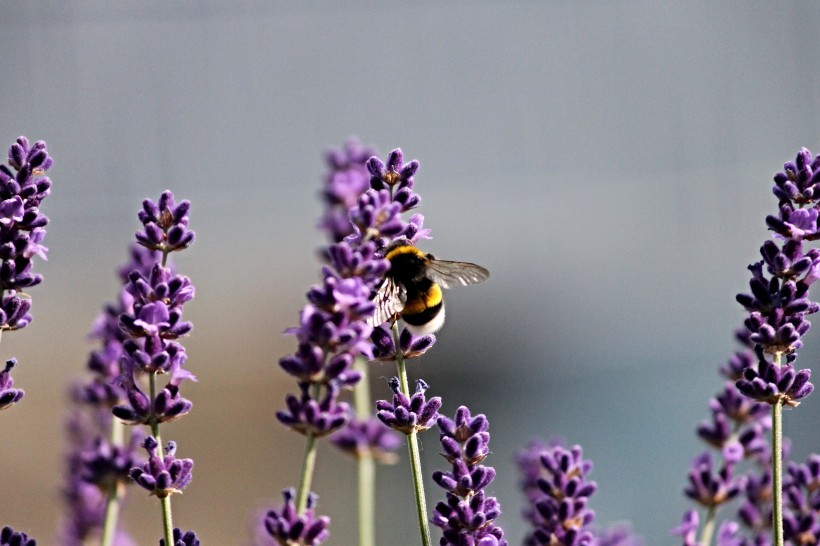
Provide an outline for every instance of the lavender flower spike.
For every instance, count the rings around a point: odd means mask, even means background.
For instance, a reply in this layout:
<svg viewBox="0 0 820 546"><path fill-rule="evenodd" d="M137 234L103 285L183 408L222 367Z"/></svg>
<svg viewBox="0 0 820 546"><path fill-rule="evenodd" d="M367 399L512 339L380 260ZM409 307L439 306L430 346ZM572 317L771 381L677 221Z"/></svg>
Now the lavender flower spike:
<svg viewBox="0 0 820 546"><path fill-rule="evenodd" d="M32 318L28 313L32 302L22 291L42 282L42 276L32 272L32 258L36 255L46 260L47 248L41 244L46 236L45 227L50 220L39 211L40 202L49 195L52 183L45 173L53 164L44 141L38 141L31 145L27 138L20 136L8 151L8 166L0 164L0 291L3 295L0 305L0 330L14 330L26 327Z"/></svg>
<svg viewBox="0 0 820 546"><path fill-rule="evenodd" d="M16 389L12 387L14 383L10 373L11 369L17 364L17 360L12 358L6 361L5 369L0 374L0 410L6 409L18 402L24 397L25 393L22 389Z"/></svg>
<svg viewBox="0 0 820 546"><path fill-rule="evenodd" d="M445 457L452 466L452 470L447 472L437 471L433 474L434 481L446 491L446 501L437 503L430 521L444 532L440 546L507 546L503 531L493 523L501 514L500 506L494 497L487 497L483 489L495 478L495 469L481 464L489 453L489 423L483 414L472 417L468 408L463 406L458 409L454 421L440 415L437 422L440 432L440 440Z"/></svg>

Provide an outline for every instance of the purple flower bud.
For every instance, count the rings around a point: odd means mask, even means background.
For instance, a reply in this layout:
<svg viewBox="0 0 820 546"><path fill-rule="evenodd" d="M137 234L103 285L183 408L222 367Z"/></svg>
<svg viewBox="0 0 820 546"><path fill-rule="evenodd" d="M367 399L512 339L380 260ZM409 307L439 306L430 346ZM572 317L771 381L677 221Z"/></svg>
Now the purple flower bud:
<svg viewBox="0 0 820 546"><path fill-rule="evenodd" d="M367 454L377 461L384 464L394 464L398 459L396 452L401 446L400 437L393 431L385 427L375 418L371 417L365 421L360 421L353 417L346 426L331 436L331 442L342 451L358 458Z"/></svg>
<svg viewBox="0 0 820 546"><path fill-rule="evenodd" d="M280 510L269 510L264 519L264 525L267 532L280 546L314 546L323 543L329 536L330 517L322 516L316 517L314 510L318 497L311 492L308 496L307 507L301 515L297 511L295 503L295 491L291 488L283 491L285 503Z"/></svg>
<svg viewBox="0 0 820 546"><path fill-rule="evenodd" d="M24 390L12 388L14 383L10 373L11 369L17 364L17 360L13 358L6 361L5 368L0 374L0 410L7 409L22 399L25 395Z"/></svg>
<svg viewBox="0 0 820 546"><path fill-rule="evenodd" d="M152 436L148 436L142 444L149 456L148 462L140 467L133 467L130 472L130 476L139 485L158 497L163 498L175 493L180 493L190 482L192 478L191 471L194 465L193 459L175 459L176 443L169 442L162 456L158 450L158 444Z"/></svg>

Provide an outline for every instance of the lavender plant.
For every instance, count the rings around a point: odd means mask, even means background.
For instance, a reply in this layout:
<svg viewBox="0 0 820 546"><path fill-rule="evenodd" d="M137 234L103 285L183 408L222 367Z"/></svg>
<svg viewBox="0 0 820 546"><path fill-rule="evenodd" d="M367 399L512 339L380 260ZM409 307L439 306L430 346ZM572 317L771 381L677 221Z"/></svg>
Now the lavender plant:
<svg viewBox="0 0 820 546"><path fill-rule="evenodd" d="M466 406L460 406L453 420L441 415L437 420L444 457L451 465L451 471L435 471L432 478L446 493L446 500L436 505L431 520L433 524L442 529L443 536L439 546L507 546L503 530L494 523L501 514L500 506L495 498L486 496L484 489L495 479L495 469L481 464L489 454L489 422L482 413L473 417Z"/></svg>
<svg viewBox="0 0 820 546"><path fill-rule="evenodd" d="M44 141L38 141L32 144L26 137L20 135L8 150L8 165L0 164L0 332L25 328L32 321L30 296L22 291L42 283L42 275L32 272L32 259L35 255L46 260L47 248L41 244L46 236L45 227L50 220L38 210L42 200L50 194L52 182L45 174L54 164ZM11 408L25 396L25 390L15 388L10 373L17 363L16 358L7 359L4 369L0 374L0 410ZM0 533L0 544L12 546L36 546L36 541L21 532L16 532L10 527L4 527Z"/></svg>
<svg viewBox="0 0 820 546"><path fill-rule="evenodd" d="M106 304L94 324L89 337L99 343L100 347L90 353L87 364L89 376L86 382L74 385L70 393L72 408L66 423L69 447L66 456L65 483L62 490L66 511L59 537L60 544L68 546L81 546L93 539L104 545L116 544L120 546L135 544L126 532L118 528L118 515L126 486L130 483L129 474L131 468L141 462L136 449L143 439L140 429L126 428L120 420L113 417L112 408L126 403L126 393L119 379L126 335L119 325L119 317L124 313L133 313L133 297L125 288L130 271L139 271L146 276L159 254L136 244L131 247L129 262L119 269L118 275L123 287L116 302Z"/></svg>
<svg viewBox="0 0 820 546"><path fill-rule="evenodd" d="M797 370L794 365L804 336L812 326L806 317L820 310L820 304L809 299L809 288L820 276L820 249L804 249L804 242L820 238L817 221L820 208L820 159L803 147L794 162L785 163L784 171L775 174L773 191L779 202L778 215L769 215L765 221L774 234L774 240L766 240L759 251L763 260L749 265L752 275L749 294L738 294L737 301L749 312L739 337L749 348L735 355L721 371L730 381L722 393L711 401L712 423L702 423L698 430L700 437L720 451L721 462L716 473L710 454L703 454L694 460L686 494L707 509L705 520L698 538L699 517L696 511L687 512L681 525L674 532L682 536L685 545L709 546L716 525L718 508L736 498L742 498L736 521L725 519L718 532L718 545L811 544L820 539L817 511L820 507L812 495L813 458L803 466L788 464L790 476L784 482L783 469L788 449L782 435L782 407L795 407L813 391L809 369ZM739 464L746 460L746 473L738 473ZM764 437L770 430L772 447L767 446Z"/></svg>
<svg viewBox="0 0 820 546"><path fill-rule="evenodd" d="M180 385L185 380L195 380L195 376L185 368L187 357L184 347L176 340L191 333L192 325L183 320L183 305L194 297L195 289L188 278L174 273L168 265L168 254L186 249L193 243L196 234L188 228L190 203L186 200L176 204L171 191L164 191L157 203L146 199L138 216L144 229L136 233L136 241L151 252L152 260L140 267L130 270L126 290L133 300L132 308L119 314L119 326L126 336L122 344L121 373L117 381L125 392L126 401L113 407L112 413L127 424L148 426L151 433L140 443L147 453L148 463L130 468L129 475L136 483L160 499L165 544L175 544L170 497L182 491L191 481L192 459L176 459L176 444L171 442L163 449L159 425L181 418L190 411L192 403L180 395ZM157 377L166 374L170 380L157 392ZM140 387L144 379L148 384L148 394Z"/></svg>

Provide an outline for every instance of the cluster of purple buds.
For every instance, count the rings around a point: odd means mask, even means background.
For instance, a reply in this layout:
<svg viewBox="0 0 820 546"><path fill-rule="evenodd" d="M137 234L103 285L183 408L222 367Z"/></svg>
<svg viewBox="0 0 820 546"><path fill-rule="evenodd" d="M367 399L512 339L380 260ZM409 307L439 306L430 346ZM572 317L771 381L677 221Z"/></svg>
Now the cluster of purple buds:
<svg viewBox="0 0 820 546"><path fill-rule="evenodd" d="M200 546L200 541L193 531L188 531L183 534L179 528L173 528L173 539L174 541L173 546ZM160 546L165 546L165 540L160 538Z"/></svg>
<svg viewBox="0 0 820 546"><path fill-rule="evenodd" d="M330 439L334 446L357 459L368 456L374 460L383 464L395 464L398 459L396 452L401 446L400 436L390 429L384 427L375 416L363 421L353 417L344 428L335 433Z"/></svg>
<svg viewBox="0 0 820 546"><path fill-rule="evenodd" d="M138 213L138 217L144 227L143 231L138 231L135 235L138 243L147 248L160 251L165 255L171 252L183 250L192 244L195 239L195 233L188 229L190 202L185 200L176 205L171 191L164 191L157 203L146 199L143 203L143 210Z"/></svg>
<svg viewBox="0 0 820 546"><path fill-rule="evenodd" d="M16 359L13 358L6 361L4 370L0 372L0 410L6 409L18 402L24 397L25 391L21 389L17 389L13 388L14 382L10 372L17 363Z"/></svg>
<svg viewBox="0 0 820 546"><path fill-rule="evenodd" d="M36 540L29 538L26 533L20 532L15 532L10 526L4 526L0 532L0 546L36 546Z"/></svg>
<svg viewBox="0 0 820 546"><path fill-rule="evenodd" d="M329 169L325 177L324 187L322 191L322 198L326 206L324 213L319 223L319 227L326 231L331 242L336 243L340 242L353 233L353 228L349 216L349 211L356 203L360 195L364 193L370 186L370 174L366 167L367 160L377 154L376 150L368 146L362 146L356 139L349 139L341 150L329 150L325 155L326 163Z"/></svg>
<svg viewBox="0 0 820 546"><path fill-rule="evenodd" d="M130 472L131 478L140 486L159 498L163 498L175 493L180 493L190 482L192 478L191 472L195 462L190 459L179 459L175 458L176 446L175 442L169 442L164 450L164 455L160 455L158 443L154 437L149 436L141 443L148 455L148 461L140 467L133 467Z"/></svg>
<svg viewBox="0 0 820 546"><path fill-rule="evenodd" d="M503 531L494 521L501 515L500 506L495 497L486 496L484 490L495 478L495 469L481 464L489 453L489 422L482 413L473 417L467 407L460 406L453 420L441 415L437 418L443 455L452 466L449 472L436 471L433 475L434 482L446 491L446 500L437 504L430 522L442 529L443 535L440 546L507 546Z"/></svg>
<svg viewBox="0 0 820 546"><path fill-rule="evenodd" d="M745 479L734 475L735 465L743 458L743 451L741 446L735 443L727 446L723 451L723 464L715 474L711 454L707 452L701 454L693 460L689 476L689 484L685 491L686 496L707 508L713 508L732 500L740 493L745 483Z"/></svg>
<svg viewBox="0 0 820 546"><path fill-rule="evenodd" d="M530 507L525 510L525 515L533 528L525 539L526 546L591 546L597 540L591 526L596 514L587 507L588 499L596 490L596 483L588 480L587 475L592 471L592 462L584 459L581 447L577 445L568 450L558 443L544 444L537 441L518 454L518 463L524 477L523 487Z"/></svg>
<svg viewBox="0 0 820 546"><path fill-rule="evenodd" d="M409 398L401 391L399 379L395 376L389 380L388 384L393 393L392 403L382 399L376 402L377 417L383 424L405 435L421 432L430 428L435 424L438 417L438 411L442 404L441 397L434 397L427 400L424 394L429 387L422 379L417 379L415 393Z"/></svg>
<svg viewBox="0 0 820 546"><path fill-rule="evenodd" d="M374 346L374 360L381 361L395 361L400 354L405 360L418 357L426 353L435 344L436 338L433 334L415 335L405 328L402 329L399 338L399 350L397 353L392 333L386 326L382 325L373 329L371 336L371 340Z"/></svg>
<svg viewBox="0 0 820 546"><path fill-rule="evenodd" d="M295 501L295 491L290 488L283 491L285 502L281 510L269 510L264 519L264 527L269 537L273 538L276 544L280 546L313 546L323 543L329 536L330 519L325 516L316 516L314 510L318 497L312 493L308 494L307 507L300 515L297 511Z"/></svg>
<svg viewBox="0 0 820 546"><path fill-rule="evenodd" d="M46 260L47 248L42 245L46 232L45 227L50 220L39 211L40 202L50 194L52 182L44 173L54 165L44 141L38 141L32 144L22 135L8 150L8 166L0 164L0 291L3 295L0 305L0 330L13 330L25 327L31 320L29 313L31 302L22 291L42 282L42 276L31 271L31 261L35 254Z"/></svg>
<svg viewBox="0 0 820 546"><path fill-rule="evenodd" d="M779 216L767 216L766 222L771 229L785 238L798 241L805 240L814 240L820 237L817 223L818 215L818 203L820 199L820 157L813 157L811 152L805 148L801 148L794 162L787 162L784 166L784 171L777 173L774 177L775 184L773 192L779 201Z"/></svg>

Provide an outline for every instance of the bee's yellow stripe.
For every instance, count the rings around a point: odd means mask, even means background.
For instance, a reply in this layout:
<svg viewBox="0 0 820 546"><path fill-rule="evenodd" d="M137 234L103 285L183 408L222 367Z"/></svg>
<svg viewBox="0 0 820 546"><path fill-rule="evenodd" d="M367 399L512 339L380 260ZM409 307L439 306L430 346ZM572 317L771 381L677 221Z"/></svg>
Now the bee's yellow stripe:
<svg viewBox="0 0 820 546"><path fill-rule="evenodd" d="M415 247L410 245L405 245L403 246L399 246L393 249L385 255L385 259L391 260L395 257L400 255L409 254L415 255L424 259L425 255L422 251Z"/></svg>
<svg viewBox="0 0 820 546"><path fill-rule="evenodd" d="M429 290L421 297L407 302L402 310L402 314L412 315L421 313L428 309L439 305L442 301L442 292L441 287L437 284L432 284Z"/></svg>

